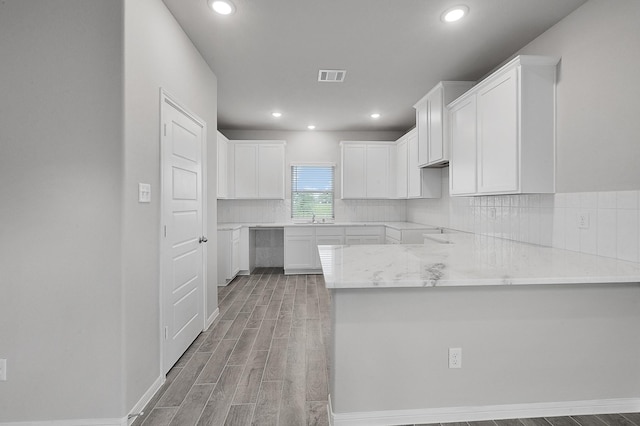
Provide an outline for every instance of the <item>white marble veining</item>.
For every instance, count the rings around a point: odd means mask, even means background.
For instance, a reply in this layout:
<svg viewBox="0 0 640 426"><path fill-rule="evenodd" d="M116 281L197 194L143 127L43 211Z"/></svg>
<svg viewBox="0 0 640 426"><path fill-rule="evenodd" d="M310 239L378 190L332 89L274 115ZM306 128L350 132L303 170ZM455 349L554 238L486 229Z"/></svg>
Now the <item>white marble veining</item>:
<svg viewBox="0 0 640 426"><path fill-rule="evenodd" d="M327 288L337 289L354 288L464 286L602 283L640 283L640 264L558 249L476 234L460 233L450 233L421 245L318 246Z"/></svg>

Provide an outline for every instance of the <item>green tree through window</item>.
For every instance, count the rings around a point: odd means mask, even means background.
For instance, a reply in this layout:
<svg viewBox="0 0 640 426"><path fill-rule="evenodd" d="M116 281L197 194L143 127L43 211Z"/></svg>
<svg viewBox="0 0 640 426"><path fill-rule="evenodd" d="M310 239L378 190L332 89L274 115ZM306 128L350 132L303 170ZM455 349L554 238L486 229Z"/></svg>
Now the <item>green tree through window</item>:
<svg viewBox="0 0 640 426"><path fill-rule="evenodd" d="M292 181L291 185L292 191L291 198L292 206L291 211L292 218L297 219L303 219L315 217L320 219L325 218L334 219L334 166L324 165L292 165L291 170Z"/></svg>

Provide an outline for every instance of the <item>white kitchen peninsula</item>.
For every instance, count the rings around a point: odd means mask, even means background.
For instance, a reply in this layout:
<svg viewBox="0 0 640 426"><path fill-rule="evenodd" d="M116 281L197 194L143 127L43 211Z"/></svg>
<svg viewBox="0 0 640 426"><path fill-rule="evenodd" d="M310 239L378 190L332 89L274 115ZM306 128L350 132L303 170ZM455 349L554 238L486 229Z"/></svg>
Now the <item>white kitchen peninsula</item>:
<svg viewBox="0 0 640 426"><path fill-rule="evenodd" d="M330 391L330 413L334 425L386 425L638 411L640 407L640 264L467 233L437 235L423 245L319 246L319 250L326 284L332 295L332 341ZM448 369L448 348L462 348L461 369Z"/></svg>

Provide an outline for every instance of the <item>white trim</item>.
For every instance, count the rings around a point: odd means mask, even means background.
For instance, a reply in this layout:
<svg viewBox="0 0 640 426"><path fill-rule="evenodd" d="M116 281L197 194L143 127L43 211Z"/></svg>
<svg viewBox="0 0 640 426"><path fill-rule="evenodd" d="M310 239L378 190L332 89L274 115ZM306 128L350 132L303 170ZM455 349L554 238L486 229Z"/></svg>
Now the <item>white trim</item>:
<svg viewBox="0 0 640 426"><path fill-rule="evenodd" d="M148 389L143 395L140 399L129 412L130 415L133 414L141 413L144 408L149 402L165 382L167 378L163 375L160 375ZM127 425L131 424L135 421L136 417L131 417L133 418L128 419Z"/></svg>
<svg viewBox="0 0 640 426"><path fill-rule="evenodd" d="M382 426L421 423L440 423L525 418L566 416L620 413L640 411L640 398L625 398L613 399L555 402L515 404L459 407L429 408L422 409L377 411L342 413L334 413L331 404L331 396L329 396L328 408L330 426Z"/></svg>
<svg viewBox="0 0 640 426"><path fill-rule="evenodd" d="M219 315L219 308L216 308L216 309L207 320L205 326L205 330L209 328L213 323L215 320Z"/></svg>
<svg viewBox="0 0 640 426"><path fill-rule="evenodd" d="M292 166L309 166L328 167L337 167L336 163L334 162L293 162L289 163L289 168Z"/></svg>
<svg viewBox="0 0 640 426"><path fill-rule="evenodd" d="M10 422L0 423L0 426L128 426L127 418L117 419L119 418L107 418L103 419L84 419L62 420L29 421L21 422Z"/></svg>

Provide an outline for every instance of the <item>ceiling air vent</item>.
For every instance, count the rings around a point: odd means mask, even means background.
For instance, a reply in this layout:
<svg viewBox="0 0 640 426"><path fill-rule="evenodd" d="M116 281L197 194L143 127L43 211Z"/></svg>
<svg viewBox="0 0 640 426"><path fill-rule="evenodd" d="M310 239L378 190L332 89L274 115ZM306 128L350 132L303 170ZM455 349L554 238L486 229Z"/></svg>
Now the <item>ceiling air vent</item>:
<svg viewBox="0 0 640 426"><path fill-rule="evenodd" d="M318 82L335 82L340 83L344 81L346 74L346 70L319 70L318 77Z"/></svg>

